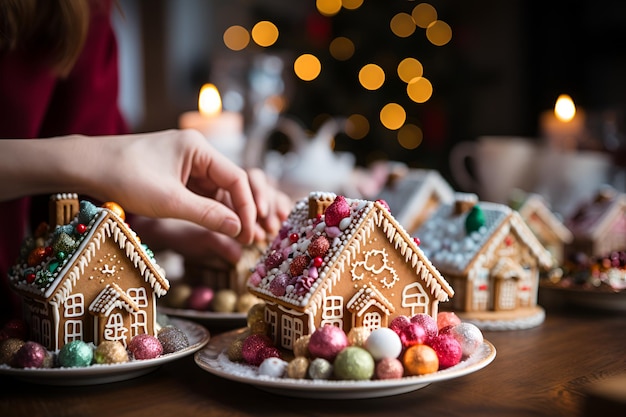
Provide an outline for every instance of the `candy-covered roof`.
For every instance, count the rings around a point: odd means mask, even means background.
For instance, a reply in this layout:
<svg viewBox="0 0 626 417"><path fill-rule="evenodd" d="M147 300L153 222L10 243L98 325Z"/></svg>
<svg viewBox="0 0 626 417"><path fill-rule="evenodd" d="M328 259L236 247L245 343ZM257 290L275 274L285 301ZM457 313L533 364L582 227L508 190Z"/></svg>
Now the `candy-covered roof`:
<svg viewBox="0 0 626 417"><path fill-rule="evenodd" d="M571 217L567 220L566 224L576 238L596 239L600 238L620 216L626 216L626 194L621 193L608 185L599 190L595 198L588 202L582 204Z"/></svg>
<svg viewBox="0 0 626 417"><path fill-rule="evenodd" d="M385 203L355 199L349 199L330 193L316 192L296 203L288 218L266 253L261 259L248 282L249 290L262 297L279 300L282 304L301 310L308 306L314 308L320 304L324 294L329 294L342 275L355 273L347 269L365 243L374 228L378 227L384 231L391 246L401 252L406 261L426 283L438 301L447 301L453 290L404 229L394 219ZM326 211L315 216L310 215L312 201L322 202Z"/></svg>
<svg viewBox="0 0 626 417"><path fill-rule="evenodd" d="M549 254L525 224L519 213L502 204L477 201L474 195L457 193L457 198L464 199L467 206L471 206L473 210L459 210L457 204L444 204L427 220L417 232L417 236L421 241L420 247L426 255L437 267L442 273L466 274L474 261L487 245L497 245L512 230L529 246L542 265L549 266L552 262ZM468 216L474 216L476 212L481 218L480 222L473 227L468 227Z"/></svg>

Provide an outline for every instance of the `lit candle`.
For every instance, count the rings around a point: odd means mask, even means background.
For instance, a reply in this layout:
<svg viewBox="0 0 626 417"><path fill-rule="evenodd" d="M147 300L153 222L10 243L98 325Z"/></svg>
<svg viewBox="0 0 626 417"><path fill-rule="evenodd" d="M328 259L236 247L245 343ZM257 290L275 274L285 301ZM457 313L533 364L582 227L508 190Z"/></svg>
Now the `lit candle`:
<svg viewBox="0 0 626 417"><path fill-rule="evenodd" d="M583 138L585 127L585 114L581 109L577 109L573 101L569 95L561 94L556 101L555 106L553 110L543 112L540 117L540 129L542 137L546 139L549 146L555 148L569 150L576 149L578 144Z"/></svg>
<svg viewBox="0 0 626 417"><path fill-rule="evenodd" d="M195 129L199 131L221 152L237 163L241 163L241 154L244 147L243 124L243 118L241 114L236 112L222 111L222 102L218 89L212 84L206 84L201 88L198 100L198 105L199 111L191 111L183 113L179 119L179 129Z"/></svg>

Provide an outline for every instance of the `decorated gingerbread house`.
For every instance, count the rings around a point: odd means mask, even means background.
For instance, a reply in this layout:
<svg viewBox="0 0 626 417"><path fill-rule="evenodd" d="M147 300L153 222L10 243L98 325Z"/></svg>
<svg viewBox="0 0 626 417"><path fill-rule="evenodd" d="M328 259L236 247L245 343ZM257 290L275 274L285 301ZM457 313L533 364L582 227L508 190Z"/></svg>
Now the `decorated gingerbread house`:
<svg viewBox="0 0 626 417"><path fill-rule="evenodd" d="M438 171L426 169L408 169L404 172L391 174L387 182L380 192L378 198L386 201L394 214L395 219L412 235L441 204L454 202L454 190Z"/></svg>
<svg viewBox="0 0 626 417"><path fill-rule="evenodd" d="M540 194L517 192L515 198L512 199L510 205L513 209L517 210L531 230L542 244L552 255L554 259L554 266L562 265L565 255L565 247L572 242L573 238L572 233L550 208L544 198Z"/></svg>
<svg viewBox="0 0 626 417"><path fill-rule="evenodd" d="M441 206L417 232L417 236L421 241L421 249L455 289L456 294L450 306L464 318L484 328L519 328L532 327L543 322L544 312L537 304L539 278L540 272L552 266L552 256L542 245L517 212L503 204L479 202L475 194L457 193L455 203Z"/></svg>
<svg viewBox="0 0 626 417"><path fill-rule="evenodd" d="M297 202L281 230L257 265L248 282L249 291L265 301L265 318L276 344L290 350L299 337L312 333L321 326L328 324L342 327L347 333L352 327L361 326L371 329L387 326L393 318L399 315L412 315L426 313L435 317L438 311L438 304L448 300L454 293L452 288L426 257L413 239L395 219L384 202L349 199L329 193L313 192L308 197Z"/></svg>
<svg viewBox="0 0 626 417"><path fill-rule="evenodd" d="M22 246L20 260L10 269L9 278L12 288L22 296L25 320L31 331L31 339L40 343L50 350L57 350L74 339L98 344L106 340L119 341L126 346L133 336L145 333L157 335L156 299L166 293L170 286L163 271L155 262L152 252L144 246L124 221L124 211L112 202L99 207L87 201L79 202L76 194L57 194L50 199L51 217L49 225L40 225L33 238L26 239Z"/></svg>
<svg viewBox="0 0 626 417"><path fill-rule="evenodd" d="M574 236L573 242L567 248L568 255L573 255L581 253L590 257L605 256L614 251L626 251L626 194L620 192L609 186L601 187L593 199L580 205L566 223Z"/></svg>

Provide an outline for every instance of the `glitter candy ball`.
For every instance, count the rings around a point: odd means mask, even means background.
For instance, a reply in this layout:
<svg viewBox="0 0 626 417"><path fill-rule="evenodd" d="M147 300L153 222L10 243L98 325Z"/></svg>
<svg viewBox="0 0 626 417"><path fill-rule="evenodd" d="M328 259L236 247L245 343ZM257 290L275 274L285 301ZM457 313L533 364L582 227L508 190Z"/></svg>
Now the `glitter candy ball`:
<svg viewBox="0 0 626 417"><path fill-rule="evenodd" d="M349 346L342 350L336 357L333 363L334 375L338 378L344 380L370 380L374 374L375 364L374 358L368 351L360 347L354 346Z"/></svg>
<svg viewBox="0 0 626 417"><path fill-rule="evenodd" d="M333 372L333 366L328 360L321 358L315 358L310 364L308 370L308 375L311 379L318 380L324 380L328 379L332 376Z"/></svg>
<svg viewBox="0 0 626 417"><path fill-rule="evenodd" d="M100 364L109 364L129 362L128 352L122 343L118 341L104 341L98 345L94 353L94 359L95 363Z"/></svg>
<svg viewBox="0 0 626 417"><path fill-rule="evenodd" d="M462 357L462 349L460 344L451 334L442 334L430 339L428 344L436 351L439 362L439 369L446 369L459 363Z"/></svg>
<svg viewBox="0 0 626 417"><path fill-rule="evenodd" d="M411 322L420 325L424 329L426 333L426 337L429 338L435 337L438 333L438 325L436 319L429 315L425 313L421 313L415 315L411 317Z"/></svg>
<svg viewBox="0 0 626 417"><path fill-rule="evenodd" d="M23 340L15 338L11 338L0 341L0 365L2 364L11 365L14 356L19 349L23 346L25 342Z"/></svg>
<svg viewBox="0 0 626 417"><path fill-rule="evenodd" d="M214 291L212 288L204 286L200 286L192 289L188 299L187 304L188 308L195 310L202 311L206 311L210 309L215 295Z"/></svg>
<svg viewBox="0 0 626 417"><path fill-rule="evenodd" d="M461 323L461 319L453 312L439 312L437 316L437 325L439 330L440 330L448 326L455 325Z"/></svg>
<svg viewBox="0 0 626 417"><path fill-rule="evenodd" d="M308 347L311 335L306 335L302 336L295 341L293 349L293 352L296 357L310 357L309 349Z"/></svg>
<svg viewBox="0 0 626 417"><path fill-rule="evenodd" d="M227 350L227 354L230 361L235 362L239 362L244 360L243 357L242 353L243 339L235 339L229 346Z"/></svg>
<svg viewBox="0 0 626 417"><path fill-rule="evenodd" d="M13 357L12 366L19 368L42 368L47 355L47 351L41 344L31 341L26 341L20 348Z"/></svg>
<svg viewBox="0 0 626 417"><path fill-rule="evenodd" d="M350 346L356 346L363 347L365 343L371 332L368 328L361 326L357 327L354 327L349 331L347 336L348 338L348 342Z"/></svg>
<svg viewBox="0 0 626 417"><path fill-rule="evenodd" d="M265 311L265 303L261 302L251 306L247 313L247 324L249 327L256 322L261 321L265 321L264 317Z"/></svg>
<svg viewBox="0 0 626 417"><path fill-rule="evenodd" d="M421 344L409 347L406 351L403 357L403 362L405 370L408 375L422 375L436 372L439 367L439 362L437 354L430 346Z"/></svg>
<svg viewBox="0 0 626 417"><path fill-rule="evenodd" d="M426 343L425 342L427 339L426 332L422 326L416 323L410 323L401 329L399 335L403 348L407 348L414 345Z"/></svg>
<svg viewBox="0 0 626 417"><path fill-rule="evenodd" d="M463 322L452 327L449 332L459 343L462 349L462 355L466 357L474 353L483 343L484 339L481 331L475 324Z"/></svg>
<svg viewBox="0 0 626 417"><path fill-rule="evenodd" d="M235 309L237 302L237 293L233 290L227 289L223 289L217 291L212 302L212 309L216 312L220 312L227 313L235 311Z"/></svg>
<svg viewBox="0 0 626 417"><path fill-rule="evenodd" d="M289 362L286 371L287 377L297 379L302 379L306 378L309 365L309 359L302 356L300 356L295 358Z"/></svg>
<svg viewBox="0 0 626 417"><path fill-rule="evenodd" d="M364 346L376 361L386 358L396 358L400 355L403 346L399 336L391 329L383 327L373 330L370 335L366 340Z"/></svg>
<svg viewBox="0 0 626 417"><path fill-rule="evenodd" d="M157 337L162 346L163 350L163 354L173 353L186 348L189 346L189 341L186 335L183 331L176 327L169 326L163 328L158 332Z"/></svg>
<svg viewBox="0 0 626 417"><path fill-rule="evenodd" d="M64 345L60 350L58 354L58 360L61 367L85 367L90 366L93 360L93 350L92 346L80 340L76 340Z"/></svg>
<svg viewBox="0 0 626 417"><path fill-rule="evenodd" d="M128 349L134 358L140 360L157 358L162 354L163 348L157 337L147 334L141 334L133 337L128 345Z"/></svg>
<svg viewBox="0 0 626 417"><path fill-rule="evenodd" d="M259 299L251 293L244 293L239 296L237 300L235 308L236 312L242 313L246 313L255 305L259 303Z"/></svg>
<svg viewBox="0 0 626 417"><path fill-rule="evenodd" d="M288 363L285 361L277 357L269 357L263 361L259 367L259 375L267 376L277 378L281 378L285 374L287 367Z"/></svg>
<svg viewBox="0 0 626 417"><path fill-rule="evenodd" d="M260 359L259 353L263 348L268 347L273 345L269 337L259 334L252 334L244 339L242 346L242 356L245 362L252 365L257 366L262 362L257 360Z"/></svg>
<svg viewBox="0 0 626 417"><path fill-rule="evenodd" d="M390 322L389 327L390 329L399 334L402 329L407 326L410 322L410 318L407 316L402 315L396 317Z"/></svg>
<svg viewBox="0 0 626 417"><path fill-rule="evenodd" d="M398 379L403 377L404 371L404 367L402 363L399 359L387 357L388 358L384 358L376 363L375 372L375 378L380 380L391 379Z"/></svg>
<svg viewBox="0 0 626 417"><path fill-rule="evenodd" d="M311 336L309 342L309 351L312 357L317 358L322 358L332 362L340 351L348 346L348 341L347 336L343 330L338 327L331 325L324 325L316 330Z"/></svg>

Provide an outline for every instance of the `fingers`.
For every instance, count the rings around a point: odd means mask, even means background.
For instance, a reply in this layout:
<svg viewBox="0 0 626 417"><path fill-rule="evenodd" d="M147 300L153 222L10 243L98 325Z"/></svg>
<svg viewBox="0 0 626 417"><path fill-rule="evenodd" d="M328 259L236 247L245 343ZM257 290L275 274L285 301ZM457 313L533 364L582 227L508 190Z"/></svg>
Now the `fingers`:
<svg viewBox="0 0 626 417"><path fill-rule="evenodd" d="M270 183L268 178L262 170L258 169L249 169L248 174L250 184L258 211L257 220L261 227L260 231L257 227L257 240L261 240L265 239L265 233L272 235L276 234L280 228L281 224L287 217L291 209L292 203L288 196L277 189Z"/></svg>

